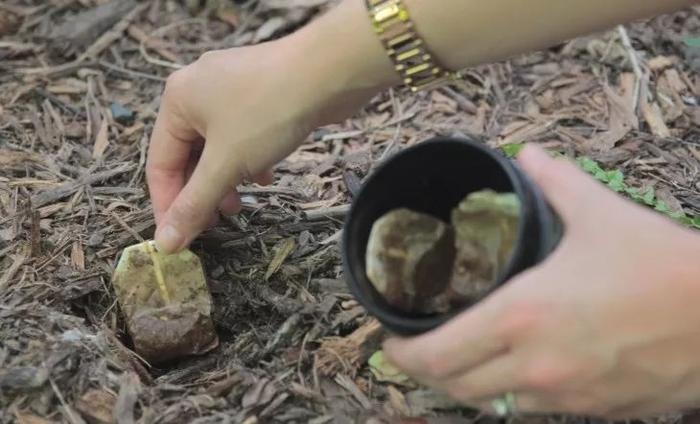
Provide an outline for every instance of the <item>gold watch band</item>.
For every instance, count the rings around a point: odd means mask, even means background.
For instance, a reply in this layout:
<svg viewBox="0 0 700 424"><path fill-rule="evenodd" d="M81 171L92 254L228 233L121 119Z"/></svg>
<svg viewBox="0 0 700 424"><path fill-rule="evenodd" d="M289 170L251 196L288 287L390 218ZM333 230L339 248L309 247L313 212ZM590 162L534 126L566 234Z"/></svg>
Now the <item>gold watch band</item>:
<svg viewBox="0 0 700 424"><path fill-rule="evenodd" d="M443 83L447 80L456 78L458 74L448 71L439 64L415 30L407 9L401 0L365 0L370 16L373 28L378 35L397 71L401 76L404 84L414 92L434 87Z"/></svg>

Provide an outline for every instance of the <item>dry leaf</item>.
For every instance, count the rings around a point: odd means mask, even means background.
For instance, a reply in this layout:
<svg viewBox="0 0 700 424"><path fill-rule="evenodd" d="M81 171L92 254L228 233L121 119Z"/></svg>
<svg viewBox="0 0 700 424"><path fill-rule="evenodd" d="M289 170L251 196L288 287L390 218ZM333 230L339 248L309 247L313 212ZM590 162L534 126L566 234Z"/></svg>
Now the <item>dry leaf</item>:
<svg viewBox="0 0 700 424"><path fill-rule="evenodd" d="M590 139L588 145L589 148L600 151L609 151L633 129L639 124L635 114L633 105L624 97L615 92L610 86L606 85L603 88L607 98L610 110L607 131L598 134ZM629 94L629 89L624 91Z"/></svg>
<svg viewBox="0 0 700 424"><path fill-rule="evenodd" d="M290 237L283 240L276 245L273 250L274 252L274 256L269 265L265 275L265 280L267 280L276 272L277 272L287 257L294 251L296 243L294 238Z"/></svg>
<svg viewBox="0 0 700 424"><path fill-rule="evenodd" d="M76 403L76 408L90 424L109 424L113 422L113 412L117 398L112 394L104 390L96 389L91 389L84 394Z"/></svg>

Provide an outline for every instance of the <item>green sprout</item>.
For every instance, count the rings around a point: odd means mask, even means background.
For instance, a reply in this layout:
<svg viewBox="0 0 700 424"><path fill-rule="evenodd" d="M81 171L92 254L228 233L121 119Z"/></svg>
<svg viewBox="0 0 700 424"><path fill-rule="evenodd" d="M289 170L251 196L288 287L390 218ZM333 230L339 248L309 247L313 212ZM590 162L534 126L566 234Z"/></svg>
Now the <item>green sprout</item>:
<svg viewBox="0 0 700 424"><path fill-rule="evenodd" d="M649 188L642 190L632 187L626 184L624 174L619 170L606 170L601 167L599 163L592 159L587 157L579 157L574 161L578 166L586 172L601 182L607 185L613 191L620 193L637 202L652 208L686 226L700 230L700 215L696 215L686 214L685 212L672 210L667 203L657 197L653 188ZM524 143L513 143L501 146L501 150L507 157L512 158L518 155L524 146ZM700 46L700 38L698 42Z"/></svg>

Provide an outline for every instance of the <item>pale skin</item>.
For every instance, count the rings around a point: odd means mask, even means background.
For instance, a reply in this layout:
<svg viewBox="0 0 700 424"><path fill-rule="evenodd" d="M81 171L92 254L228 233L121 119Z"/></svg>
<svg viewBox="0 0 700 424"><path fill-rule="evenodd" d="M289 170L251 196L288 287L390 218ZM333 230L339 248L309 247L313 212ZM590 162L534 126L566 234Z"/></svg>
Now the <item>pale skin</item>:
<svg viewBox="0 0 700 424"><path fill-rule="evenodd" d="M700 292L700 235L616 196L566 162L551 159L536 147L527 147L518 158L523 168L539 185L567 225L561 246L542 264L513 278L500 290L440 328L415 338L391 338L384 347L389 358L414 378L465 403L490 411L490 400L507 392L515 393L518 412L569 412L611 417L639 417L700 404L700 310L696 305ZM203 230L214 222L218 213L234 214L241 209L237 186L247 180L269 184L273 166L297 148L314 128L347 118L380 91L400 82L371 28L362 0L344 0L338 7L290 36L261 45L207 53L169 78L151 140L147 166L147 176L157 224L156 241L160 249L169 253L185 247ZM405 0L417 28L440 61L453 69L494 61L632 20L679 9L697 2L688 0L440 0Z"/></svg>

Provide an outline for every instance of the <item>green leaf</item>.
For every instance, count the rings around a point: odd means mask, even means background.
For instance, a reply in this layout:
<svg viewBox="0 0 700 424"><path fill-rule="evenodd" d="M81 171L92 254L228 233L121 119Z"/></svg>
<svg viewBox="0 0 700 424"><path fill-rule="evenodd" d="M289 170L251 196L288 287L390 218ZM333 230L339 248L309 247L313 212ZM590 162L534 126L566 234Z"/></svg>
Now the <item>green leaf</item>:
<svg viewBox="0 0 700 424"><path fill-rule="evenodd" d="M671 213L671 217L675 219L680 223L687 226L691 226L692 224L692 219L684 214L685 213L680 213L676 212L672 214Z"/></svg>
<svg viewBox="0 0 700 424"><path fill-rule="evenodd" d="M650 206L654 205L654 204L656 200L655 193L653 188L649 187L645 193L644 193L642 198L644 202L645 203Z"/></svg>
<svg viewBox="0 0 700 424"><path fill-rule="evenodd" d="M607 171L605 177L607 181L608 186L614 190L614 191L619 192L625 191L627 187L624 183L624 176L622 172L618 170Z"/></svg>
<svg viewBox="0 0 700 424"><path fill-rule="evenodd" d="M659 201L657 202L656 203L654 209L660 212L664 213L668 213L671 211L667 204L663 201Z"/></svg>
<svg viewBox="0 0 700 424"><path fill-rule="evenodd" d="M634 201L644 204L687 226L700 229L700 216L687 216L683 211L674 211L664 202L656 198L654 189L650 187L642 192L635 188L627 186L624 180L624 174L619 170L615 170L605 171L594 159L583 156L575 159L579 167L603 183L616 192L623 193ZM700 38L696 38L686 40L686 44L690 43L697 47L700 47Z"/></svg>
<svg viewBox="0 0 700 424"><path fill-rule="evenodd" d="M700 37L692 37L684 39L684 43L689 47L700 47Z"/></svg>
<svg viewBox="0 0 700 424"><path fill-rule="evenodd" d="M696 228L700 229L700 215L693 217L692 222L692 226L694 226Z"/></svg>
<svg viewBox="0 0 700 424"><path fill-rule="evenodd" d="M382 350L377 350L368 360L368 364L372 373L379 382L388 382L401 385L410 385L410 379L391 363L386 358Z"/></svg>
<svg viewBox="0 0 700 424"><path fill-rule="evenodd" d="M604 171L600 167L597 162L587 157L582 157L577 160L579 165L583 170L592 174Z"/></svg>
<svg viewBox="0 0 700 424"><path fill-rule="evenodd" d="M513 158L517 156L523 148L526 145L523 143L511 143L501 146L501 149L505 155L509 158Z"/></svg>

